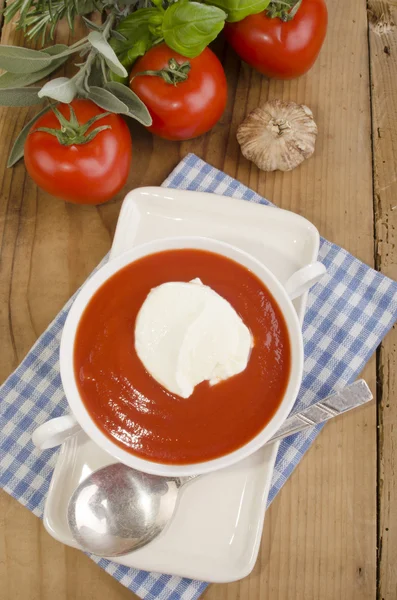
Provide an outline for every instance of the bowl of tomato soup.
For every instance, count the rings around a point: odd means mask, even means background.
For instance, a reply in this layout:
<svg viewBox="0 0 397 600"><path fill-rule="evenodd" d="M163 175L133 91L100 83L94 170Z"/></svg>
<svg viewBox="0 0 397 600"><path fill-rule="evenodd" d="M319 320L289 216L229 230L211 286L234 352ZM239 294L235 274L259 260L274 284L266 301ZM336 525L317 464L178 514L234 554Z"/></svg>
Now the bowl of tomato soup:
<svg viewBox="0 0 397 600"><path fill-rule="evenodd" d="M96 272L80 291L68 315L61 340L60 365L62 382L71 411L88 436L102 448L127 465L148 473L170 476L197 475L228 466L252 454L271 438L289 414L299 390L303 366L303 346L301 328L293 305L283 286L259 260L234 246L209 238L187 237L158 240L139 246L112 260ZM180 318L189 319L181 347L170 344L157 361L159 375L153 376L139 352L136 337L143 307L153 290L162 290L164 285L168 295L152 297L156 312L141 343L153 344L151 326L158 328L161 346L162 324ZM242 334L249 332L251 342L245 367L237 364L241 354L232 355L223 371L212 354L217 350L223 358L234 338L231 331L238 319ZM198 378L212 359L218 379L202 381L190 389L186 398L174 392L171 384L163 383L177 363L179 380L187 375ZM198 282L208 293L183 297L191 282ZM223 375L231 365L237 373L230 376ZM210 300L203 309L201 296ZM239 337L235 347L240 350L245 337L241 343ZM180 353L190 343L186 356ZM176 339L179 344L180 331L177 327Z"/></svg>

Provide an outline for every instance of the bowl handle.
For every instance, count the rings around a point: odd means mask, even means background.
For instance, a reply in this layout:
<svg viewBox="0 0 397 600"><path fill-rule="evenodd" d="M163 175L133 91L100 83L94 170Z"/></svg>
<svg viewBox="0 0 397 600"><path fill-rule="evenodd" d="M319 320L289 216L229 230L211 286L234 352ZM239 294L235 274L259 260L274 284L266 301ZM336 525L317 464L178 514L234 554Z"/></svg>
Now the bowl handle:
<svg viewBox="0 0 397 600"><path fill-rule="evenodd" d="M295 299L305 293L316 283L320 281L326 272L326 267L318 261L316 261L296 271L287 281L284 286L291 300Z"/></svg>
<svg viewBox="0 0 397 600"><path fill-rule="evenodd" d="M55 447L63 443L70 437L76 434L81 428L76 419L71 415L67 415L52 419L39 426L32 434L32 442L37 448L43 450Z"/></svg>

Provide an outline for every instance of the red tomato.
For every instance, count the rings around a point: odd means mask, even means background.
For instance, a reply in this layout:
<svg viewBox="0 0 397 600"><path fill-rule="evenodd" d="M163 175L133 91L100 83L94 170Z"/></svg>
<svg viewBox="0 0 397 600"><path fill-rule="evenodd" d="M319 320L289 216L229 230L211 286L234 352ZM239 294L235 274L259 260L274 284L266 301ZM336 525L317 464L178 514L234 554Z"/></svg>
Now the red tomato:
<svg viewBox="0 0 397 600"><path fill-rule="evenodd" d="M284 23L279 17L269 18L265 12L248 16L241 21L233 23L226 23L224 31L227 40L239 56L251 66L268 77L283 79L289 79L301 76L309 70L316 60L325 38L328 19L327 9L324 0L303 0L293 19Z"/></svg>
<svg viewBox="0 0 397 600"><path fill-rule="evenodd" d="M153 47L141 58L135 64L131 73L130 87L146 105L153 119L153 123L148 129L163 138L173 140L185 140L199 136L208 131L215 125L220 118L225 108L227 99L227 84L225 74L221 63L212 51L208 47L197 57L189 59L182 56L163 43ZM168 83L160 76L141 75L133 76L145 71L158 71L169 67L169 59L175 59L180 65L189 60L191 67L187 79L176 84Z"/></svg>
<svg viewBox="0 0 397 600"><path fill-rule="evenodd" d="M33 125L25 143L24 157L27 171L37 185L52 195L73 203L84 204L100 204L112 198L125 185L128 175L132 153L132 146L130 134L127 125L119 115L111 114L100 119L90 126L85 136L96 128L107 125L111 128L99 132L90 142L78 144L62 145L54 135L36 129L43 127L60 130L61 126L54 112L50 110ZM71 102L80 126L99 114L106 112L89 100L78 99ZM68 104L59 104L56 109L70 121L70 109Z"/></svg>

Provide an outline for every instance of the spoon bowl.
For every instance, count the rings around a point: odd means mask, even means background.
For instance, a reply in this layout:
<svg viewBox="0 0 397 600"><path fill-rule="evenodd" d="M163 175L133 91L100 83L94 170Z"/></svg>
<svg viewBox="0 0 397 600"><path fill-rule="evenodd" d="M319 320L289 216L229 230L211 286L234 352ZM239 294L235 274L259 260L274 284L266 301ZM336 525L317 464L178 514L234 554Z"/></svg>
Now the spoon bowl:
<svg viewBox="0 0 397 600"><path fill-rule="evenodd" d="M183 482L178 478L166 478L141 472L120 463L116 463L105 467L93 473L80 483L72 495L68 508L68 522L73 536L83 549L103 557L119 556L133 551L145 545L159 535L170 521L174 512L180 487Z"/></svg>

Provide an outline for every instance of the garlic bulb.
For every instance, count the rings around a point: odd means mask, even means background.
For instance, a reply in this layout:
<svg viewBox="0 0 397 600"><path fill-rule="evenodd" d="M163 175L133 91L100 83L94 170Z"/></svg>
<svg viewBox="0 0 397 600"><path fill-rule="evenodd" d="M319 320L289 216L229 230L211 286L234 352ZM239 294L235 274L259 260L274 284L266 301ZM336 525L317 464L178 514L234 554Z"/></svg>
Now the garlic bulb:
<svg viewBox="0 0 397 600"><path fill-rule="evenodd" d="M242 154L257 165L261 170L268 171L280 170L289 172L313 154L318 130L311 111L307 106L279 100L273 100L267 102L262 106L254 110L241 124L237 131L237 139L241 147Z"/></svg>

